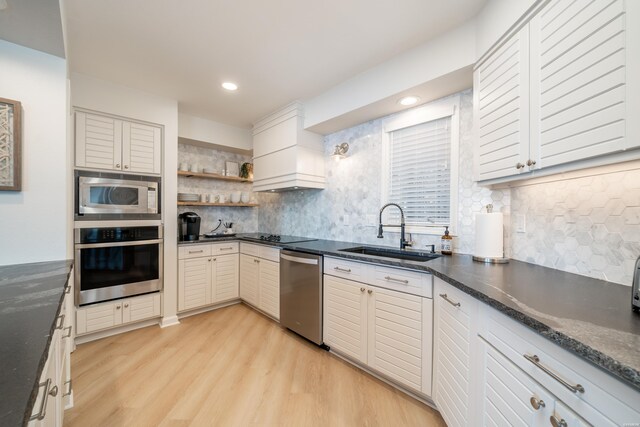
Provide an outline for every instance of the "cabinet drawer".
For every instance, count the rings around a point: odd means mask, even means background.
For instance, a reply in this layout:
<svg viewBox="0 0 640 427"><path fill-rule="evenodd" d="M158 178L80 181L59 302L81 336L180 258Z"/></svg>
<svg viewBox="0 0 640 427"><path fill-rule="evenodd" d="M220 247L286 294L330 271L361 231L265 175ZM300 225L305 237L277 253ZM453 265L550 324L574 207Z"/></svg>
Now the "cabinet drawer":
<svg viewBox="0 0 640 427"><path fill-rule="evenodd" d="M239 253L239 247L238 242L229 242L227 243L223 243L211 245L211 255L223 255L235 253Z"/></svg>
<svg viewBox="0 0 640 427"><path fill-rule="evenodd" d="M280 248L267 246L260 246L259 251L259 257L268 260L279 263L280 252Z"/></svg>
<svg viewBox="0 0 640 427"><path fill-rule="evenodd" d="M374 267L372 284L381 287L420 296L430 298L434 295L432 289L433 285L433 280L430 274L379 266Z"/></svg>
<svg viewBox="0 0 640 427"><path fill-rule="evenodd" d="M209 256L211 255L212 245L196 244L197 245L181 246L179 248L179 259L185 259Z"/></svg>
<svg viewBox="0 0 640 427"><path fill-rule="evenodd" d="M324 257L324 273L330 275L348 279L365 283L369 281L370 273L374 266L368 264L360 263L339 258Z"/></svg>
<svg viewBox="0 0 640 427"><path fill-rule="evenodd" d="M492 308L486 307L485 322L480 333L482 337L521 369L554 394L569 407L591 423L603 425L601 413L618 425L635 422L640 419L640 412L634 409L637 404L640 394L629 387L533 332ZM571 391L568 386L578 387L579 384L584 391Z"/></svg>
<svg viewBox="0 0 640 427"><path fill-rule="evenodd" d="M243 254L259 257L260 255L260 245L251 244L249 243L241 242L240 245L240 252Z"/></svg>

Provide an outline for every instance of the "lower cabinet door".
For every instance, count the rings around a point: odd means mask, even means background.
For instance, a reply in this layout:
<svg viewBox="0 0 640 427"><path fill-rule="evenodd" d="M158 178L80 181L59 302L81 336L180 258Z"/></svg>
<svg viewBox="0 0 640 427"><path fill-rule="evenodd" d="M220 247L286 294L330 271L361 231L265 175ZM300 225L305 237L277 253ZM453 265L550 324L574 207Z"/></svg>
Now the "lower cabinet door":
<svg viewBox="0 0 640 427"><path fill-rule="evenodd" d="M280 315L280 267L278 262L269 261L265 259L260 259L259 268L259 308L276 319L279 319Z"/></svg>
<svg viewBox="0 0 640 427"><path fill-rule="evenodd" d="M184 259L179 261L178 303L178 310L187 310L203 306L209 304L211 300L212 257L202 257L200 258Z"/></svg>
<svg viewBox="0 0 640 427"><path fill-rule="evenodd" d="M363 284L327 275L324 275L323 334L323 341L333 349L363 363L367 363L367 309L366 288Z"/></svg>
<svg viewBox="0 0 640 427"><path fill-rule="evenodd" d="M377 371L417 391L422 391L422 341L423 335L422 298L417 296L380 288L368 287L367 292L369 316L368 333L368 364Z"/></svg>
<svg viewBox="0 0 640 427"><path fill-rule="evenodd" d="M78 308L76 312L76 322L77 334L83 334L110 328L121 325L123 320L122 313L123 304L121 299L117 301L98 304Z"/></svg>
<svg viewBox="0 0 640 427"><path fill-rule="evenodd" d="M160 294L158 293L151 294L123 300L123 323L135 322L160 316Z"/></svg>
<svg viewBox="0 0 640 427"><path fill-rule="evenodd" d="M507 359L490 345L485 343L483 358L482 405L482 424L488 426L546 426L550 425L550 417L553 413L554 397L545 389L534 381L523 371Z"/></svg>
<svg viewBox="0 0 640 427"><path fill-rule="evenodd" d="M60 380L60 376L61 372L58 372L58 362L60 347L60 334L56 331L52 339L47 359L40 380L38 390L31 417L27 426L34 427L53 427L62 425L62 396Z"/></svg>
<svg viewBox="0 0 640 427"><path fill-rule="evenodd" d="M232 254L214 257L213 266L213 302L217 302L239 298L239 258L238 254Z"/></svg>
<svg viewBox="0 0 640 427"><path fill-rule="evenodd" d="M259 300L259 260L253 256L242 254L240 256L240 297L247 302L257 307Z"/></svg>

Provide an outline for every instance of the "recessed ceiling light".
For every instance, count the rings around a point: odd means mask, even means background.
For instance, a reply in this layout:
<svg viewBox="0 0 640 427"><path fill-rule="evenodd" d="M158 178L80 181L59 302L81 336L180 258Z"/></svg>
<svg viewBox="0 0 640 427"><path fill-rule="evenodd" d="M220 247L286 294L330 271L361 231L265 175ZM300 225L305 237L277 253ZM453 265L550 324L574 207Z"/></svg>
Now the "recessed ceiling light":
<svg viewBox="0 0 640 427"><path fill-rule="evenodd" d="M407 96L402 98L397 102L400 104L404 106L408 106L416 104L420 99L418 96Z"/></svg>
<svg viewBox="0 0 640 427"><path fill-rule="evenodd" d="M223 88L230 91L234 91L238 89L238 85L232 82L223 82L222 85Z"/></svg>

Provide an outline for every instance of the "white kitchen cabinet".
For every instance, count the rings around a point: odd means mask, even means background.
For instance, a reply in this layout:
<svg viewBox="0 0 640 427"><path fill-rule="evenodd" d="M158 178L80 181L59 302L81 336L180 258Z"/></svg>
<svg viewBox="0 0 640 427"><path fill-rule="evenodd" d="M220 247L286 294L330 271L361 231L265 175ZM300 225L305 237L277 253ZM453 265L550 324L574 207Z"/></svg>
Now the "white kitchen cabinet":
<svg viewBox="0 0 640 427"><path fill-rule="evenodd" d="M480 356L477 337L478 309L476 300L460 291L436 277L434 283L434 400L448 426L464 426L471 425L475 415L474 405L476 401L474 377L473 361Z"/></svg>
<svg viewBox="0 0 640 427"><path fill-rule="evenodd" d="M325 274L324 278L323 331L323 341L334 350L367 366L395 382L426 395L431 396L431 370L432 299L396 291Z"/></svg>
<svg viewBox="0 0 640 427"><path fill-rule="evenodd" d="M474 157L476 180L488 183L497 183L640 158L640 141L638 137L640 126L634 118L638 110L637 92L639 83L629 77L639 69L640 40L632 35L638 30L628 24L640 18L640 5L622 0L596 0L587 4L570 0L553 0L540 3L517 23L493 48L478 61L474 70L474 111L476 134Z"/></svg>
<svg viewBox="0 0 640 427"><path fill-rule="evenodd" d="M76 308L76 334L81 335L112 328L127 324L149 319L160 316L161 312L160 307L160 293L154 293L146 295L138 296Z"/></svg>
<svg viewBox="0 0 640 427"><path fill-rule="evenodd" d="M239 295L239 268L238 243L232 242L230 243L206 245L202 244L183 246L179 247L178 276L178 311L186 311L225 301L236 299Z"/></svg>
<svg viewBox="0 0 640 427"><path fill-rule="evenodd" d="M280 272L279 257L280 249L263 245L259 245L242 243L240 247L241 252L240 259L240 297L242 299L275 319L279 319L280 315Z"/></svg>
<svg viewBox="0 0 640 427"><path fill-rule="evenodd" d="M75 166L81 168L98 169L155 175L161 174L162 132L160 127L114 118L109 116L77 111L75 115Z"/></svg>

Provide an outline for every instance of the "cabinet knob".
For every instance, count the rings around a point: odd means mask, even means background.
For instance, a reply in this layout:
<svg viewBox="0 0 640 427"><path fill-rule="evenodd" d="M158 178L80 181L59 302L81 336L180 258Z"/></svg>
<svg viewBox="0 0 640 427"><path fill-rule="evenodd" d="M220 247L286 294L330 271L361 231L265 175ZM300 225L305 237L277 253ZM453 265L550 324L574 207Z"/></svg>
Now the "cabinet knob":
<svg viewBox="0 0 640 427"><path fill-rule="evenodd" d="M535 165L537 161L529 159L526 164L526 165L530 167Z"/></svg>
<svg viewBox="0 0 640 427"><path fill-rule="evenodd" d="M365 290L364 286L363 288L362 286L360 289L361 292L364 292Z"/></svg>
<svg viewBox="0 0 640 427"><path fill-rule="evenodd" d="M129 169L129 166L128 165L124 165L124 169Z"/></svg>
<svg viewBox="0 0 640 427"><path fill-rule="evenodd" d="M213 258L213 261L216 262L217 260L217 258Z"/></svg>
<svg viewBox="0 0 640 427"><path fill-rule="evenodd" d="M128 308L129 306L129 304L127 303L123 305L125 306L123 307Z"/></svg>
<svg viewBox="0 0 640 427"><path fill-rule="evenodd" d="M209 257L208 262L211 262L213 260L210 258Z"/></svg>
<svg viewBox="0 0 640 427"><path fill-rule="evenodd" d="M524 168L525 166L526 165L520 162L519 161L516 165L516 169L519 169L517 170Z"/></svg>
<svg viewBox="0 0 640 427"><path fill-rule="evenodd" d="M373 289L372 291L371 289L367 291L370 296L373 292Z"/></svg>
<svg viewBox="0 0 640 427"><path fill-rule="evenodd" d="M551 415L550 418L551 425L554 427L566 427L568 426L567 422L563 419L558 419L555 415Z"/></svg>
<svg viewBox="0 0 640 427"><path fill-rule="evenodd" d="M542 407L543 409L546 405L545 402L541 399L536 399L535 395L530 398L530 403L532 407L536 410L538 410Z"/></svg>
<svg viewBox="0 0 640 427"><path fill-rule="evenodd" d="M118 162L115 166L116 168L120 168L121 167L119 163Z"/></svg>
<svg viewBox="0 0 640 427"><path fill-rule="evenodd" d="M116 307L117 310L120 310L121 308L120 304L119 306L118 304Z"/></svg>
<svg viewBox="0 0 640 427"><path fill-rule="evenodd" d="M53 397L56 397L58 393L58 386L56 385L50 389L49 394L50 395Z"/></svg>

